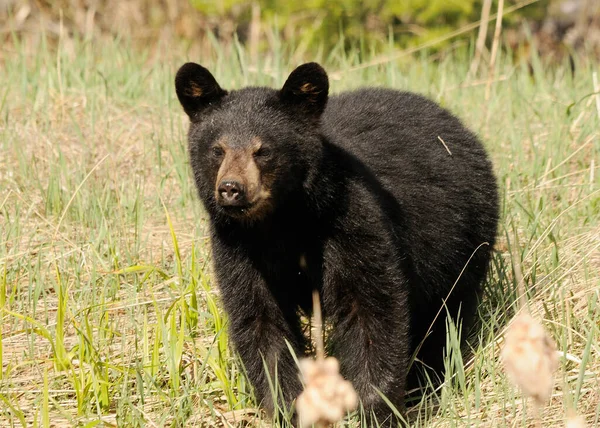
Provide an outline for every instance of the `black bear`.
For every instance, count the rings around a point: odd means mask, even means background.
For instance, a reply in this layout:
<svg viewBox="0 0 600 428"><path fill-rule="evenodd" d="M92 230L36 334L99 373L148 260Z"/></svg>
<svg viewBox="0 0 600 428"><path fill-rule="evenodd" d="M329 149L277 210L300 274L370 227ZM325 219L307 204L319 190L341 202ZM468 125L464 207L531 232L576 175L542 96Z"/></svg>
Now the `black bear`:
<svg viewBox="0 0 600 428"><path fill-rule="evenodd" d="M463 330L473 320L495 239L498 217L498 194L490 162L479 140L450 113L420 95L386 89L363 89L328 97L329 83L325 70L315 62L302 65L292 72L281 90L259 87L225 91L206 68L192 62L181 66L175 79L177 97L190 119L189 152L194 178L203 204L210 217L211 242L216 279L229 320L230 336L246 368L257 398L270 413L276 410L268 380L277 377L285 403L290 404L301 391L297 367L285 341L301 357L310 347L301 324L301 313L310 314L312 290L319 290L327 329L327 352L339 359L342 375L353 383L365 408L381 421L393 414L377 390L398 407L402 407L411 356L416 352L418 360L439 373L443 366L447 314L462 319Z"/></svg>

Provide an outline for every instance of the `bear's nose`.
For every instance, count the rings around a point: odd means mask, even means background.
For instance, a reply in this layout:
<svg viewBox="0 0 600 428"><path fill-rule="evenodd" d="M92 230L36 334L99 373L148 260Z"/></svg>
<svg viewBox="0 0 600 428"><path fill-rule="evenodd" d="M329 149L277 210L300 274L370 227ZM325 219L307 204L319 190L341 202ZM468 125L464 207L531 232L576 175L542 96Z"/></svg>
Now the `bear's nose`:
<svg viewBox="0 0 600 428"><path fill-rule="evenodd" d="M220 196L220 201L222 205L233 206L245 205L245 192L243 186L239 182L231 180L222 180L218 187L218 192Z"/></svg>

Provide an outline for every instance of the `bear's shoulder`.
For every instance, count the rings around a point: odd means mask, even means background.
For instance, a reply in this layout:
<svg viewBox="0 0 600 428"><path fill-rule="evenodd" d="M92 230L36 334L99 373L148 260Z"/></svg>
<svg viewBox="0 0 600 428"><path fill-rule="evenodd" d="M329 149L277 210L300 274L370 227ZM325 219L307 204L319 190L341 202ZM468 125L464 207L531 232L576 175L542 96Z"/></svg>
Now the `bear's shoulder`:
<svg viewBox="0 0 600 428"><path fill-rule="evenodd" d="M368 110L375 110L382 113L387 112L397 113L405 111L410 112L416 110L435 112L443 110L439 105L425 96L414 92L380 87L365 87L357 89L343 92L333 95L329 99L325 114L334 114L340 110L356 111L361 112Z"/></svg>

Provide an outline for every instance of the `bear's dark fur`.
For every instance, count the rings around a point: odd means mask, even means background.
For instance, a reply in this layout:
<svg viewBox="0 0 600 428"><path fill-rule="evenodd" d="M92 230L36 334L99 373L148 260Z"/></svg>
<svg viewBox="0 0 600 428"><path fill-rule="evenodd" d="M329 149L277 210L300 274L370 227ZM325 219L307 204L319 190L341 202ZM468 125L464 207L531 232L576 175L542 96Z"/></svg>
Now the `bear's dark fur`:
<svg viewBox="0 0 600 428"><path fill-rule="evenodd" d="M190 119L189 150L194 176L201 199L209 215L215 273L229 321L230 336L246 368L257 397L269 412L274 406L263 359L272 376L275 369L287 405L302 391L297 368L286 344L287 340L299 357L310 347L300 324L299 309L311 313L311 290L319 290L326 321L332 326L327 339L328 352L339 359L342 375L353 383L364 406L382 420L392 415L376 388L398 407L402 407L410 357L424 340L417 359L439 372L442 368L446 314L461 315L463 327L472 323L495 237L498 217L497 189L490 162L479 140L448 112L420 95L385 89L362 89L328 98L328 76L318 64L308 63L294 70L281 90L252 87L229 92L222 89L208 70L194 63L183 64L176 77L176 93Z"/></svg>

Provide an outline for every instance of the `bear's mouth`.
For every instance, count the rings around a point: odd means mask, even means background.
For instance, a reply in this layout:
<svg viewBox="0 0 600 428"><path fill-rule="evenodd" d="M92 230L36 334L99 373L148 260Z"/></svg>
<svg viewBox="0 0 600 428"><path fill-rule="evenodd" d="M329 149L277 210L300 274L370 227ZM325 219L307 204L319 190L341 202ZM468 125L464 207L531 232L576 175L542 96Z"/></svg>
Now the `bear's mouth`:
<svg viewBox="0 0 600 428"><path fill-rule="evenodd" d="M235 218L239 218L247 216L252 210L255 204L248 204L243 206L225 205L221 205L221 208L224 213L230 216Z"/></svg>
<svg viewBox="0 0 600 428"><path fill-rule="evenodd" d="M252 203L246 205L230 206L221 205L220 208L224 214L232 218L246 222L255 222L264 218L270 210L271 206L268 199L260 199Z"/></svg>

